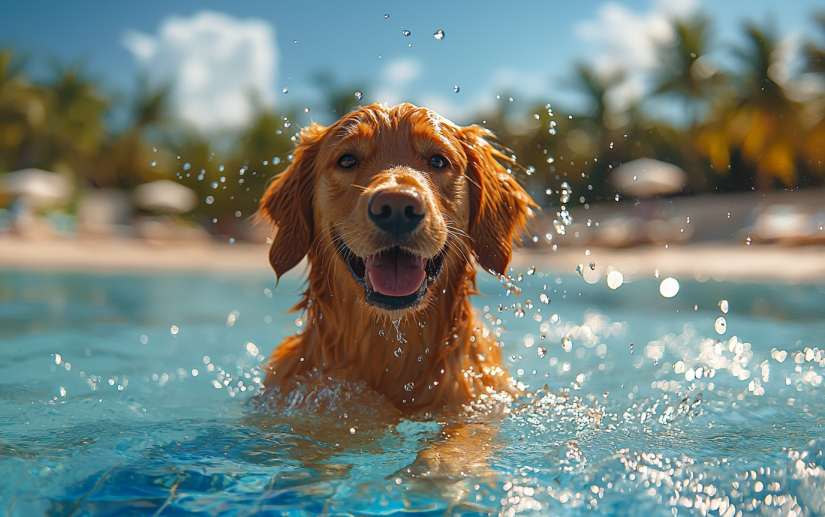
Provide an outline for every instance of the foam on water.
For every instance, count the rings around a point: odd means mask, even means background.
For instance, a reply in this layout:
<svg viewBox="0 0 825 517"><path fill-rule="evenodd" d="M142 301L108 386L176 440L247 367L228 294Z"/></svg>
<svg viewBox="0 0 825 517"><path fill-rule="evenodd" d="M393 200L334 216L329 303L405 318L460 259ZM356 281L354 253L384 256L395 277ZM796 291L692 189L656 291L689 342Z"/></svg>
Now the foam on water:
<svg viewBox="0 0 825 517"><path fill-rule="evenodd" d="M191 515L445 514L766 515L820 515L825 513L825 463L823 377L825 373L825 288L814 286L704 284L682 279L676 297L663 299L657 281L626 281L615 291L603 283L591 285L579 277L550 278L539 270L520 281L521 298L506 297L498 278L483 279L477 305L502 342L511 372L528 392L513 402L505 399L453 421L431 414L407 420L378 396L332 375L301 378L297 391L251 399L260 391L261 363L287 332L301 331L294 316L283 312L294 303L300 284L287 277L277 289L269 277L92 276L0 273L0 476L0 509L8 515ZM726 301L726 334L716 333L721 298ZM532 305L544 293L553 301Z"/></svg>

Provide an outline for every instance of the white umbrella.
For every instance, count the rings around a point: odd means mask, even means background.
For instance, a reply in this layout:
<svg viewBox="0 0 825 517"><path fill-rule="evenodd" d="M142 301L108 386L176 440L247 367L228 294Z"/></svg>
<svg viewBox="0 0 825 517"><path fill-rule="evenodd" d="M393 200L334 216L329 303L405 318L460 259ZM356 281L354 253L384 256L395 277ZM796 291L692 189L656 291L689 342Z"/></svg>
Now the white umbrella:
<svg viewBox="0 0 825 517"><path fill-rule="evenodd" d="M168 180L161 180L141 185L135 189L134 194L135 204L140 208L146 210L170 213L185 213L193 209L197 204L197 195L192 189Z"/></svg>
<svg viewBox="0 0 825 517"><path fill-rule="evenodd" d="M675 193L681 191L687 181L687 176L685 172L675 165L648 158L643 158L623 164L612 172L611 181L618 190L624 194L635 197L651 197L659 195Z"/></svg>
<svg viewBox="0 0 825 517"><path fill-rule="evenodd" d="M73 188L70 182L63 176L40 169L28 168L9 173L0 177L0 189L10 195L24 198L34 206L46 206L59 204L67 200L71 195Z"/></svg>

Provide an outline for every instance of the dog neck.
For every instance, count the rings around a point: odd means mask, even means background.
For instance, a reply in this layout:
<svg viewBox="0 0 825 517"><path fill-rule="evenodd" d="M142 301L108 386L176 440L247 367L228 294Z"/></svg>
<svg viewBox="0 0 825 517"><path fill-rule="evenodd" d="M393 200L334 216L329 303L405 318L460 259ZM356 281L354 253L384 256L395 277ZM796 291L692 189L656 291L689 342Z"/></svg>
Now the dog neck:
<svg viewBox="0 0 825 517"><path fill-rule="evenodd" d="M292 378L317 372L335 374L353 382L362 382L385 397L404 413L415 413L420 409L452 411L461 405L482 402L493 393L512 390L510 376L501 366L499 347L493 336L474 315L469 296L476 293L474 268L464 260L449 260L432 290L426 309L394 319L372 307L365 307L360 290L340 260L327 264L310 255L311 268L308 288L295 310L306 309L304 331L299 335L290 336L274 352L267 367L266 386L287 386Z"/></svg>

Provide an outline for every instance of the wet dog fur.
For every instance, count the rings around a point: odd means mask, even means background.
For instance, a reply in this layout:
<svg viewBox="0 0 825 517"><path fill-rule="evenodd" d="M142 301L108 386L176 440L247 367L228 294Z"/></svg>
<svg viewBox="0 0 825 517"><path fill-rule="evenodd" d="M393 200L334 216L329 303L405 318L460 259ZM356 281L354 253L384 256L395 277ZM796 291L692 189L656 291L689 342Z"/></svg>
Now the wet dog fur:
<svg viewBox="0 0 825 517"><path fill-rule="evenodd" d="M259 217L278 227L268 256L278 278L307 258L309 266L308 287L294 310L306 311L304 331L286 338L274 351L266 366L265 387L288 390L294 379L320 373L366 384L405 414L453 412L466 405L482 403L496 393L516 389L502 362L495 336L478 319L468 297L476 293L476 266L495 274L506 273L513 247L531 216L532 200L504 165L514 163L492 143L492 133L479 126L460 127L429 110L406 103L393 107L377 104L356 109L328 127L313 124L302 131L291 165L269 185L260 203ZM381 279L368 267L384 257L408 265L412 273L396 274L395 280L418 281L424 268L424 281L415 292L393 297L395 288L369 281ZM406 206L412 230L382 229L381 210L374 205L378 197Z"/></svg>

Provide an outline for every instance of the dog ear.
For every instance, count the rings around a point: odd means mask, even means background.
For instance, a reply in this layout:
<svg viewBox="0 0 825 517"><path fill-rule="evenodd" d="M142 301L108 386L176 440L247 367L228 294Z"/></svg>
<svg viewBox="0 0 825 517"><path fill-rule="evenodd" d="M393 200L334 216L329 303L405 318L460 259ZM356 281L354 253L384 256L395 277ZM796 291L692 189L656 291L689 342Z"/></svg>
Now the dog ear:
<svg viewBox="0 0 825 517"><path fill-rule="evenodd" d="M318 145L326 130L323 126L313 123L310 127L304 128L300 134L300 141L293 154L293 159L289 167L270 184L260 202L257 216L257 220L265 220L275 224L277 231L270 248L269 259L278 279L285 273L297 265L307 254L314 237L313 196L316 173L315 163L320 145Z"/></svg>
<svg viewBox="0 0 825 517"><path fill-rule="evenodd" d="M499 274L505 274L511 258L513 241L521 245L521 234L526 228L528 219L533 217L530 207L533 203L530 197L499 161L512 162L512 160L491 144L489 140L494 136L489 130L478 126L462 127L464 147L468 160L466 175L470 181L469 185L471 206L469 234L473 241L472 247L479 263L486 270L491 270Z"/></svg>

